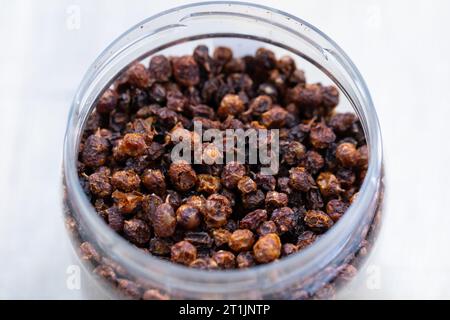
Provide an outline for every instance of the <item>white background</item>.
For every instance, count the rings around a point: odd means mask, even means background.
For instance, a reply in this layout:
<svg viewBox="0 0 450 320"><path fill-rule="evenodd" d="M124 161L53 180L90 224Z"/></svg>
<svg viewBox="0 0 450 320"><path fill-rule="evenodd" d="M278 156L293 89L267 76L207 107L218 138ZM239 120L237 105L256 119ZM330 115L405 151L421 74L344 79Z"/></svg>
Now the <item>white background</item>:
<svg viewBox="0 0 450 320"><path fill-rule="evenodd" d="M450 170L449 135L450 125L450 42L448 38L450 1L355 1L280 1L258 1L294 14L313 24L330 36L348 53L365 78L376 106L383 133L388 188L383 228L375 251L345 297L361 299L372 298L450 298ZM137 22L158 12L190 1L156 0L99 1L79 0L14 1L0 0L0 270L0 298L81 298L81 293L66 288L66 270L70 263L70 247L63 228L60 206L60 170L63 138L68 111L75 91L90 63L114 39ZM71 30L67 24L68 12L73 4L81 10L80 29Z"/></svg>

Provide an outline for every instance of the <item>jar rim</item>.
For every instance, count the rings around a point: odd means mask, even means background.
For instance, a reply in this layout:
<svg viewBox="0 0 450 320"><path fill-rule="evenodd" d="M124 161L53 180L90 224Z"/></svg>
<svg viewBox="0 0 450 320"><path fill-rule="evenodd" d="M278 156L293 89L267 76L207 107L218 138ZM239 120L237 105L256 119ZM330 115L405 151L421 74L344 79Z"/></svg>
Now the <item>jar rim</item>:
<svg viewBox="0 0 450 320"><path fill-rule="evenodd" d="M69 196L76 204L77 208L89 227L108 244L112 254L122 259L121 263L142 276L162 283L173 288L204 293L231 292L239 292L276 286L288 280L294 274L300 274L306 278L317 270L317 266L330 251L330 247L335 247L338 239L340 244L344 244L346 240L344 236L349 233L349 227L354 226L364 215L368 204L373 203L377 191L382 170L382 151L381 134L377 116L370 94L362 77L355 65L339 46L331 39L312 25L291 14L265 6L253 3L221 1L210 1L184 5L164 11L142 21L131 28L114 41L109 47L104 50L89 69L76 93L70 112L64 144L64 174ZM364 129L370 154L368 170L357 198L340 220L313 244L298 253L268 264L255 266L249 269L204 271L175 264L147 254L136 248L110 228L97 214L82 189L77 172L76 163L78 148L75 131L72 123L78 123L77 107L79 107L86 89L98 71L101 64L108 63L105 57L111 54L111 49L131 32L156 19L169 16L173 13L196 8L205 8L222 5L221 11L226 12L228 8L251 8L263 14L270 13L297 22L309 29L308 31L325 41L332 48L335 55L354 82L363 100L362 109L357 111L360 118L371 125ZM170 278L170 284L163 281Z"/></svg>

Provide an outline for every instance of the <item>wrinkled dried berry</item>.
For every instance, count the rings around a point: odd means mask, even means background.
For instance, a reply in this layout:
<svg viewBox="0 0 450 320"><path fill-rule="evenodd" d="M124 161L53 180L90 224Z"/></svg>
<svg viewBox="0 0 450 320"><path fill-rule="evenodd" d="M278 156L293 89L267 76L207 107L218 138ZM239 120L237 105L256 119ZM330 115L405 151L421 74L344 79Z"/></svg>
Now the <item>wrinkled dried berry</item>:
<svg viewBox="0 0 450 320"><path fill-rule="evenodd" d="M110 195L112 191L112 187L110 181L110 169L102 166L99 170L89 176L88 183L89 181L89 188L92 193L97 196L102 198Z"/></svg>
<svg viewBox="0 0 450 320"><path fill-rule="evenodd" d="M260 190L256 190L258 191L242 195L242 203L245 209L252 210L259 208L263 206L265 200L265 196L263 192Z"/></svg>
<svg viewBox="0 0 450 320"><path fill-rule="evenodd" d="M227 222L227 218L231 215L232 211L231 205L229 200L224 196L217 194L211 194L206 201L204 210L203 211L205 221L208 227L216 228L224 226Z"/></svg>
<svg viewBox="0 0 450 320"><path fill-rule="evenodd" d="M265 191L271 191L275 190L276 186L276 178L272 175L266 175L259 173L255 175L255 181L258 187L259 188Z"/></svg>
<svg viewBox="0 0 450 320"><path fill-rule="evenodd" d="M230 162L225 165L225 166L222 172L221 180L223 185L228 189L232 189L236 188L239 181L246 173L246 170L244 165L237 162Z"/></svg>
<svg viewBox="0 0 450 320"><path fill-rule="evenodd" d="M162 55L156 55L158 56L153 56L150 61L149 68L149 72L151 76L152 79L159 82L166 82L170 79L172 72L170 61L164 56Z"/></svg>
<svg viewBox="0 0 450 320"><path fill-rule="evenodd" d="M291 243L286 243L282 245L281 255L284 256L288 256L292 254L297 252L298 250L297 246Z"/></svg>
<svg viewBox="0 0 450 320"><path fill-rule="evenodd" d="M267 263L272 261L278 259L281 253L281 242L279 236L273 233L271 233L260 237L256 243L253 248L254 257L257 262L262 263Z"/></svg>
<svg viewBox="0 0 450 320"><path fill-rule="evenodd" d="M151 234L150 233L150 229L148 225L144 221L137 219L130 219L132 220L125 221L123 229L124 233L128 240L137 245L145 245L150 239Z"/></svg>
<svg viewBox="0 0 450 320"><path fill-rule="evenodd" d="M114 90L108 89L102 94L102 95L96 105L96 109L98 113L103 114L108 114L116 108L118 100L118 95Z"/></svg>
<svg viewBox="0 0 450 320"><path fill-rule="evenodd" d="M182 205L177 209L176 213L176 217L178 225L187 230L191 230L195 229L200 225L201 221L201 216L199 211L195 206L187 204L183 205Z"/></svg>
<svg viewBox="0 0 450 320"><path fill-rule="evenodd" d="M245 110L245 106L243 101L242 100L238 95L232 94L228 94L223 97L223 98L217 111L217 115L221 118L224 119L229 115L233 116L237 115L241 113Z"/></svg>
<svg viewBox="0 0 450 320"><path fill-rule="evenodd" d="M139 177L134 171L129 170L125 170L123 171L118 171L113 174L111 179L111 183L114 187L115 188L125 192L130 192L134 190L138 189L141 181Z"/></svg>
<svg viewBox="0 0 450 320"><path fill-rule="evenodd" d="M344 189L341 189L339 181L334 174L333 174L329 172L324 172L320 173L316 180L319 189L323 196L328 197L335 196L339 194Z"/></svg>
<svg viewBox="0 0 450 320"><path fill-rule="evenodd" d="M257 184L249 177L245 176L239 180L237 186L238 190L242 193L245 194L253 192L257 190Z"/></svg>
<svg viewBox="0 0 450 320"><path fill-rule="evenodd" d="M175 231L177 220L176 214L175 214L174 210L170 204L166 203L159 205L155 212L151 218L155 234L159 237L168 237L172 236Z"/></svg>
<svg viewBox="0 0 450 320"><path fill-rule="evenodd" d="M267 192L265 200L266 208L271 209L273 209L287 206L288 202L288 197L285 193L281 193L276 191L271 191Z"/></svg>
<svg viewBox="0 0 450 320"><path fill-rule="evenodd" d="M249 213L241 220L239 225L241 229L247 229L255 231L261 223L262 223L267 220L267 211L262 209L258 209Z"/></svg>
<svg viewBox="0 0 450 320"><path fill-rule="evenodd" d="M255 263L254 258L252 252L248 251L244 251L246 252L241 252L237 255L236 259L236 263L237 267L241 269L243 268L247 268L251 267L256 264Z"/></svg>
<svg viewBox="0 0 450 320"><path fill-rule="evenodd" d="M97 167L105 165L107 158L109 150L109 145L108 140L96 134L88 137L85 142L81 156L81 159L84 164L89 167Z"/></svg>
<svg viewBox="0 0 450 320"><path fill-rule="evenodd" d="M336 157L340 164L344 166L345 167L353 167L357 165L359 161L359 153L354 144L350 143L342 143L340 144L339 144L336 150Z"/></svg>
<svg viewBox="0 0 450 320"><path fill-rule="evenodd" d="M322 211L316 210L310 210L306 212L306 213L304 220L307 226L313 229L321 229L326 230L330 228L333 224L333 222L331 218L326 214Z"/></svg>
<svg viewBox="0 0 450 320"><path fill-rule="evenodd" d="M238 229L231 234L228 244L231 249L236 252L246 251L251 249L255 241L253 233L250 230L246 229Z"/></svg>
<svg viewBox="0 0 450 320"><path fill-rule="evenodd" d="M327 126L323 123L318 123L318 124L311 128L310 135L310 141L313 146L318 149L323 149L328 147L331 143L335 141L336 137L336 136L331 128Z"/></svg>
<svg viewBox="0 0 450 320"><path fill-rule="evenodd" d="M271 218L272 221L274 221L280 234L283 233L287 232L293 229L297 224L297 217L295 213L291 208L287 207L283 207L273 211Z"/></svg>
<svg viewBox="0 0 450 320"><path fill-rule="evenodd" d="M280 128L284 126L285 124L288 113L284 108L276 106L267 111L261 115L261 123L268 128L274 129L275 128Z"/></svg>
<svg viewBox="0 0 450 320"><path fill-rule="evenodd" d="M234 254L228 251L223 250L219 250L221 251L216 252L212 257L219 267L219 268L224 269L230 269L234 268L236 263L236 259Z"/></svg>
<svg viewBox="0 0 450 320"><path fill-rule="evenodd" d="M142 183L149 192L154 193L161 196L165 194L166 190L166 185L164 176L160 170L150 169L146 169L148 170L145 170L141 177Z"/></svg>
<svg viewBox="0 0 450 320"><path fill-rule="evenodd" d="M197 191L200 192L204 192L208 194L210 194L217 193L220 189L221 187L220 178L215 176L205 174L202 174L198 175L198 182Z"/></svg>
<svg viewBox="0 0 450 320"><path fill-rule="evenodd" d="M193 86L198 84L200 80L200 75L199 68L196 62L192 56L182 56L184 57L175 58L172 63L172 68L173 74L177 82L182 85L187 86Z"/></svg>
<svg viewBox="0 0 450 320"><path fill-rule="evenodd" d="M192 188L196 185L197 181L197 176L195 172L192 168L191 165L183 161L179 161L181 162L176 162L171 164L169 171L169 176L173 185L180 191L186 191Z"/></svg>
<svg viewBox="0 0 450 320"><path fill-rule="evenodd" d="M297 190L305 192L309 191L310 189L315 187L315 182L312 176L307 171L304 167L297 167L290 170L290 178L289 183L291 187Z"/></svg>
<svg viewBox="0 0 450 320"><path fill-rule="evenodd" d="M113 192L112 197L116 205L120 212L124 214L129 214L133 212L141 203L143 199L142 195L136 192L126 193L117 190Z"/></svg>
<svg viewBox="0 0 450 320"><path fill-rule="evenodd" d="M189 265L196 259L197 255L197 251L196 247L189 242L187 241L180 241L171 247L171 260L176 263L187 265Z"/></svg>

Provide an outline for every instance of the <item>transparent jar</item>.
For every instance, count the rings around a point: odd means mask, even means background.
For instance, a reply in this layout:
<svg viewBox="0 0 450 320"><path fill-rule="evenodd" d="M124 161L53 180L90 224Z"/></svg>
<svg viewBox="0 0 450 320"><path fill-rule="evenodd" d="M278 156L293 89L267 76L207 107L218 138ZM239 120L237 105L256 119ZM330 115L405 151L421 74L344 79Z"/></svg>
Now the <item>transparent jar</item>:
<svg viewBox="0 0 450 320"><path fill-rule="evenodd" d="M82 81L74 100L69 118L64 147L64 202L67 228L76 251L85 268L82 285L89 297L98 298L119 298L123 297L161 299L304 299L333 297L339 285L349 280L366 256L373 243L379 225L383 192L382 142L376 113L368 90L359 72L344 52L328 37L311 25L290 14L266 7L246 3L208 2L179 7L146 19L129 30L108 47L93 64ZM370 155L368 170L358 196L341 219L312 245L298 253L269 264L257 266L246 270L214 271L207 272L180 266L149 255L134 247L108 227L95 211L81 187L77 172L77 153L83 129L98 97L104 88L109 86L117 75L133 61L141 60L157 53L172 55L187 54L200 42L211 47L222 45L231 47L236 55L253 54L258 47L265 47L274 51L277 55L288 54L295 58L297 65L304 69L309 80L327 82L332 81L339 88L342 98L338 110L353 109L359 117L365 133Z"/></svg>

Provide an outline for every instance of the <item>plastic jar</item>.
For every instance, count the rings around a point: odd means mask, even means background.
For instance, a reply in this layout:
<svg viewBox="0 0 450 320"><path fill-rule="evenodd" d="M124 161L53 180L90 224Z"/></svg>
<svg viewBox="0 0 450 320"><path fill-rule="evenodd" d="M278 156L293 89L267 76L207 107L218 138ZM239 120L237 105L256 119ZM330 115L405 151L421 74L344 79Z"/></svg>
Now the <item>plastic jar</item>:
<svg viewBox="0 0 450 320"><path fill-rule="evenodd" d="M142 297L145 291L145 298L244 299L295 299L328 298L333 296L338 285L349 280L356 270L372 245L379 224L383 191L382 148L380 130L375 110L368 90L359 72L344 52L330 39L316 28L292 15L270 8L248 3L207 2L184 6L161 13L136 25L120 37L104 51L87 72L74 99L66 133L64 149L64 199L66 222L76 253L83 257L84 275L82 286L91 297L99 298ZM297 60L297 65L306 70L307 76L319 81L333 81L347 101L340 104L353 109L361 120L370 154L368 171L357 198L340 221L312 245L298 253L269 264L258 266L245 270L217 271L206 272L177 265L146 254L128 243L107 226L97 214L82 189L77 172L77 157L79 144L84 126L96 100L104 88L110 85L117 74L133 61L143 59L156 53L171 54L189 54L198 43L204 43L212 47L219 45L230 46L237 55L255 52L256 47L265 47L279 54L289 54ZM96 252L91 254L81 253L80 245L87 241Z"/></svg>

